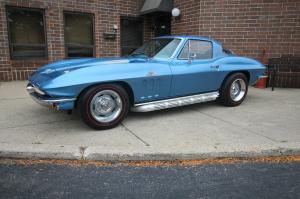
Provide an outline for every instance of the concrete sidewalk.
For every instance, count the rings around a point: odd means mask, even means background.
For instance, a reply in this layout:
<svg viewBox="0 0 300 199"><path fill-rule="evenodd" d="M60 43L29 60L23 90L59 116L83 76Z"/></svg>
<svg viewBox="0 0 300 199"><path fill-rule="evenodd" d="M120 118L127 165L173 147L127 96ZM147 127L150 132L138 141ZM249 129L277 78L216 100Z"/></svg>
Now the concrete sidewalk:
<svg viewBox="0 0 300 199"><path fill-rule="evenodd" d="M96 131L89 128L81 121L77 112L71 115L42 107L31 100L25 90L26 82L1 82L0 87L0 157L56 158L75 159L116 160L161 160L184 159L195 159L211 157L246 156L278 155L287 154L300 154L300 89L275 89L274 93L267 89L262 90L251 88L245 101L241 106L233 108L223 107L214 102L195 105L148 113L130 113L122 124L114 129L102 131Z"/></svg>

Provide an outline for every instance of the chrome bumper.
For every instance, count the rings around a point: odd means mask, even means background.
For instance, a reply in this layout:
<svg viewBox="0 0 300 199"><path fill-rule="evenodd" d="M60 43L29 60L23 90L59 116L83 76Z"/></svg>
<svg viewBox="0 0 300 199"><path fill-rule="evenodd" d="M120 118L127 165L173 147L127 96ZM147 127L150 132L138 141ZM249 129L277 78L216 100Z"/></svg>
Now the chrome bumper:
<svg viewBox="0 0 300 199"><path fill-rule="evenodd" d="M269 76L263 75L262 76L258 76L257 79L267 78Z"/></svg>
<svg viewBox="0 0 300 199"><path fill-rule="evenodd" d="M44 96L42 96L46 94L44 92L39 90L38 88L31 84L28 84L26 88L27 91L33 100L37 103L43 106L57 109L58 110L60 109L60 105L66 103L71 102L75 102L76 98L48 98Z"/></svg>
<svg viewBox="0 0 300 199"><path fill-rule="evenodd" d="M255 81L254 84L251 85L253 85L257 84L257 81L258 83L260 79L267 78L269 76L263 75L259 76L258 75Z"/></svg>

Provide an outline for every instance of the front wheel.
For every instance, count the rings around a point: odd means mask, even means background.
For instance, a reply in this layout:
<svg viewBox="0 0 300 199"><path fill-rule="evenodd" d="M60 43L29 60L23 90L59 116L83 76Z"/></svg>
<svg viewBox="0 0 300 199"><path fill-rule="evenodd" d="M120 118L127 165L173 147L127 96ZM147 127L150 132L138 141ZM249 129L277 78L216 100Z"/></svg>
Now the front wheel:
<svg viewBox="0 0 300 199"><path fill-rule="evenodd" d="M129 109L129 99L128 95L124 89L120 86L111 84L101 85L95 86L91 88L81 96L79 101L80 111L83 121L89 126L96 129L107 129L112 128L118 125L124 118L127 114Z"/></svg>
<svg viewBox="0 0 300 199"><path fill-rule="evenodd" d="M234 73L227 78L223 84L220 90L220 101L223 105L232 107L240 105L244 100L247 94L248 88L248 81L246 77L243 73Z"/></svg>

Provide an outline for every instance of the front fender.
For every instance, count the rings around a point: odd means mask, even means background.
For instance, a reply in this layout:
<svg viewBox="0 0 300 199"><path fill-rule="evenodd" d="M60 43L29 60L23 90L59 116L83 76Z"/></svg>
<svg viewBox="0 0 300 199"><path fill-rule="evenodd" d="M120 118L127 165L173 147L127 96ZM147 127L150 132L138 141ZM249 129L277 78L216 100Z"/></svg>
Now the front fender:
<svg viewBox="0 0 300 199"><path fill-rule="evenodd" d="M171 80L171 71L168 63L166 62L162 63L157 61L150 62L144 63L116 64L112 65L96 65L91 67L78 69L64 74L53 79L43 86L42 90L52 96L65 96L76 97L86 88L92 85L104 83L123 82L130 86L134 94L134 102L139 102L155 98L159 99L165 97L169 92ZM156 79L160 81L159 84L152 85L151 79Z"/></svg>

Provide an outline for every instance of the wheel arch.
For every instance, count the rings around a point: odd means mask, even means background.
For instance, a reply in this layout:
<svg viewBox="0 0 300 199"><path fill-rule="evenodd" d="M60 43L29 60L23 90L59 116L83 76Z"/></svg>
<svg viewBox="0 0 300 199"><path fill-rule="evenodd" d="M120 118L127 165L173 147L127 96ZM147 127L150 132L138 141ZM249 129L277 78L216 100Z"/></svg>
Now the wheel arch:
<svg viewBox="0 0 300 199"><path fill-rule="evenodd" d="M223 86L223 84L230 75L237 73L241 73L245 75L248 81L249 84L250 78L250 72L246 70L240 70L236 71L232 71L227 74L224 79L222 83Z"/></svg>
<svg viewBox="0 0 300 199"><path fill-rule="evenodd" d="M81 91L77 97L76 101L75 102L75 108L77 107L79 99L81 98L81 96L91 88L97 86L107 84L113 84L121 86L123 88L124 88L128 95L130 102L130 106L134 104L134 93L131 86L126 82L124 81L111 81L107 82L101 82L90 85L86 87Z"/></svg>

